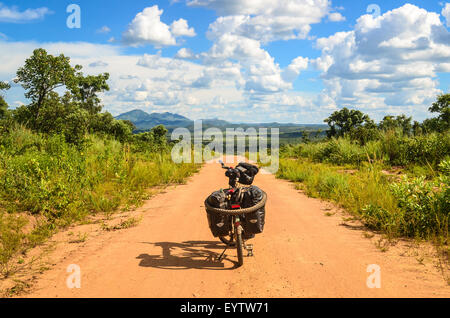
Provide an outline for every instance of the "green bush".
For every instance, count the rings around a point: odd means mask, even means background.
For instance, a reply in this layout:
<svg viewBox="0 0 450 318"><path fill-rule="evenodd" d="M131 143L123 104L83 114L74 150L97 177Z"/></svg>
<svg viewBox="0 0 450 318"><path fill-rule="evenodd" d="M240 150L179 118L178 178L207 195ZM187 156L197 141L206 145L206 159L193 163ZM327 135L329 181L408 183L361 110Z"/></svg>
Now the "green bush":
<svg viewBox="0 0 450 318"><path fill-rule="evenodd" d="M391 187L392 192L398 201L398 206L404 211L403 218L403 225L401 231L405 236L417 236L427 238L433 235L448 236L448 221L450 210L450 201L449 190L450 184L447 178L442 178L443 183L442 187L437 188L440 184L425 181L425 177L414 178L410 180L405 176L401 182L392 184Z"/></svg>

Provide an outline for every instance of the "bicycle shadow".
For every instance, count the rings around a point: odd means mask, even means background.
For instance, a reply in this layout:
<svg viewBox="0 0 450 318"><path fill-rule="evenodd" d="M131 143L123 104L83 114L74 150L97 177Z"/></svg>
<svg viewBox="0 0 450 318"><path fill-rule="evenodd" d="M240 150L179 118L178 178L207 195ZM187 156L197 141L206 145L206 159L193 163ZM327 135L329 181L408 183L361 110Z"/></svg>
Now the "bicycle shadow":
<svg viewBox="0 0 450 318"><path fill-rule="evenodd" d="M221 253L221 250L218 254L210 249L217 249L222 250L226 247L219 242L211 241L186 241L181 243L171 242L158 242L154 243L148 242L141 242L145 244L150 244L162 248L162 255L157 255L141 254L135 258L141 259L139 266L173 270L194 269L223 270L230 270L237 267L237 262L230 260L226 255L221 262L217 260ZM224 261L225 260L234 264L234 267L225 267ZM232 251L233 249L227 250Z"/></svg>

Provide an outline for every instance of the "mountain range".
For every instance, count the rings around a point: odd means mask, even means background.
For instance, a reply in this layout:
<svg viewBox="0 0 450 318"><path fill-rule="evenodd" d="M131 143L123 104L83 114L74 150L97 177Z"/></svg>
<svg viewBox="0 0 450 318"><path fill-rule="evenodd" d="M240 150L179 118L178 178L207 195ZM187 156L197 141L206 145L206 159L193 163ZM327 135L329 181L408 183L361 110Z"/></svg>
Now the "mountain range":
<svg viewBox="0 0 450 318"><path fill-rule="evenodd" d="M194 126L194 121L184 116L168 112L160 113L148 113L138 109L137 109L118 115L116 119L131 121L136 127L136 131L146 131L157 125L162 124L170 131L178 127L185 127L192 131ZM241 127L244 129L251 127L260 128L258 127L283 128L283 130L289 127L298 130L298 128L312 130L323 129L327 127L326 125L312 124L276 123L278 122L266 123L231 123L225 120L217 119L203 119L202 125L204 130L210 127L225 128L234 128Z"/></svg>

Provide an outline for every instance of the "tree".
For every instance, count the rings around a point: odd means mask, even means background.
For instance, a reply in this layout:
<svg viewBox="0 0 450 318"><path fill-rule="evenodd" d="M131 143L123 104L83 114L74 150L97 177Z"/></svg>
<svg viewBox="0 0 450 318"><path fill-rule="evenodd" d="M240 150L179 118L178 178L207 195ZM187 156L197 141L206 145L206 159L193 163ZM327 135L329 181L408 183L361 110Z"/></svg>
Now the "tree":
<svg viewBox="0 0 450 318"><path fill-rule="evenodd" d="M57 88L65 86L70 90L74 90L77 83L76 72L82 68L79 64L74 67L70 66L70 58L66 57L62 54L56 57L47 53L44 49L40 48L33 51L33 55L25 61L25 65L17 70L17 77L14 81L17 83L21 83L22 87L26 90L25 97L29 98L32 102L31 113L35 121L37 120L43 104L48 95Z"/></svg>
<svg viewBox="0 0 450 318"><path fill-rule="evenodd" d="M167 140L166 135L168 131L163 125L159 125L154 127L149 131L133 135L132 138L132 144L134 151L143 152L149 151L154 152L164 150L167 146Z"/></svg>
<svg viewBox="0 0 450 318"><path fill-rule="evenodd" d="M0 94L0 119L4 118L6 115L8 111L8 105L2 96Z"/></svg>
<svg viewBox="0 0 450 318"><path fill-rule="evenodd" d="M429 109L430 112L440 114L437 118L437 122L430 123L429 128L434 129L441 132L450 129L450 94L443 94L438 96L436 101L432 105Z"/></svg>
<svg viewBox="0 0 450 318"><path fill-rule="evenodd" d="M416 136L421 135L423 131L423 130L420 123L418 121L414 121L413 126L412 124L413 135Z"/></svg>
<svg viewBox="0 0 450 318"><path fill-rule="evenodd" d="M301 139L302 143L305 143L306 144L311 142L311 132L306 130L307 129L303 129L300 131L301 135Z"/></svg>
<svg viewBox="0 0 450 318"><path fill-rule="evenodd" d="M129 141L132 135L132 128L126 123L122 120L118 120L114 119L111 125L110 130L110 134L116 138L118 140L123 143Z"/></svg>
<svg viewBox="0 0 450 318"><path fill-rule="evenodd" d="M9 87L11 87L9 83L0 81L0 91L3 90L7 90L11 88Z"/></svg>
<svg viewBox="0 0 450 318"><path fill-rule="evenodd" d="M4 119L8 112L8 105L3 96L0 93L0 119ZM11 87L9 83L0 81L0 92L3 90L7 90Z"/></svg>
<svg viewBox="0 0 450 318"><path fill-rule="evenodd" d="M379 128L382 130L386 131L400 129L403 133L404 134L409 136L411 133L412 127L411 120L412 122L412 117L406 117L403 113L402 115L394 117L395 116L385 116L381 122L379 124Z"/></svg>
<svg viewBox="0 0 450 318"><path fill-rule="evenodd" d="M358 110L350 110L344 107L344 108L331 114L329 117L324 120L329 126L330 128L327 132L328 137L338 137L343 136L350 133L360 127L364 127L368 129L372 128L376 125L374 123L367 114L365 114Z"/></svg>
<svg viewBox="0 0 450 318"><path fill-rule="evenodd" d="M102 109L102 105L100 104L100 100L97 95L99 92L108 91L109 87L106 81L110 78L108 73L100 74L96 76L89 75L85 77L82 73L78 73L76 77L76 85L73 89L72 92L76 100L80 102L80 107L88 111L91 115L99 113Z"/></svg>
<svg viewBox="0 0 450 318"><path fill-rule="evenodd" d="M168 131L165 127L164 125L157 125L151 129L151 133L153 134L155 143L159 146L164 147L166 146L167 142L167 140L166 135Z"/></svg>

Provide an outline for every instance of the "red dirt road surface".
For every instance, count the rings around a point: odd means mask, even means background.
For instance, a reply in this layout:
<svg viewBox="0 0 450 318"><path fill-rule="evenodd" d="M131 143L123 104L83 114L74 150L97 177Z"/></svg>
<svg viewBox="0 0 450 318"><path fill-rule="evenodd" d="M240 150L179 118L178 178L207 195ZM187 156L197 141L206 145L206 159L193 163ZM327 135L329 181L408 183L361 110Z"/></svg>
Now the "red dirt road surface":
<svg viewBox="0 0 450 318"><path fill-rule="evenodd" d="M254 257L244 257L244 266L236 268L236 249L227 250L225 259L221 262L215 260L225 246L209 232L203 201L210 193L227 185L227 179L218 163L205 164L199 173L190 178L187 184L170 188L147 201L139 210L143 212L143 219L136 227L107 233L89 239L75 250L58 252L63 256L38 278L26 297L180 297L184 298L199 297L382 297L450 297L450 288L435 260L420 263L415 256L408 255L405 245L400 243L383 252L376 245L377 235L371 238L363 235L366 230L357 224L343 221L342 214L328 203L308 197L294 188L293 183L276 179L273 175L260 173L256 176L254 184L263 189L268 195L265 230L250 241L254 246ZM70 274L66 270L71 263L80 267L81 288L68 288L66 282ZM368 268L372 263L380 269L380 288L368 288L367 281L371 273Z"/></svg>

